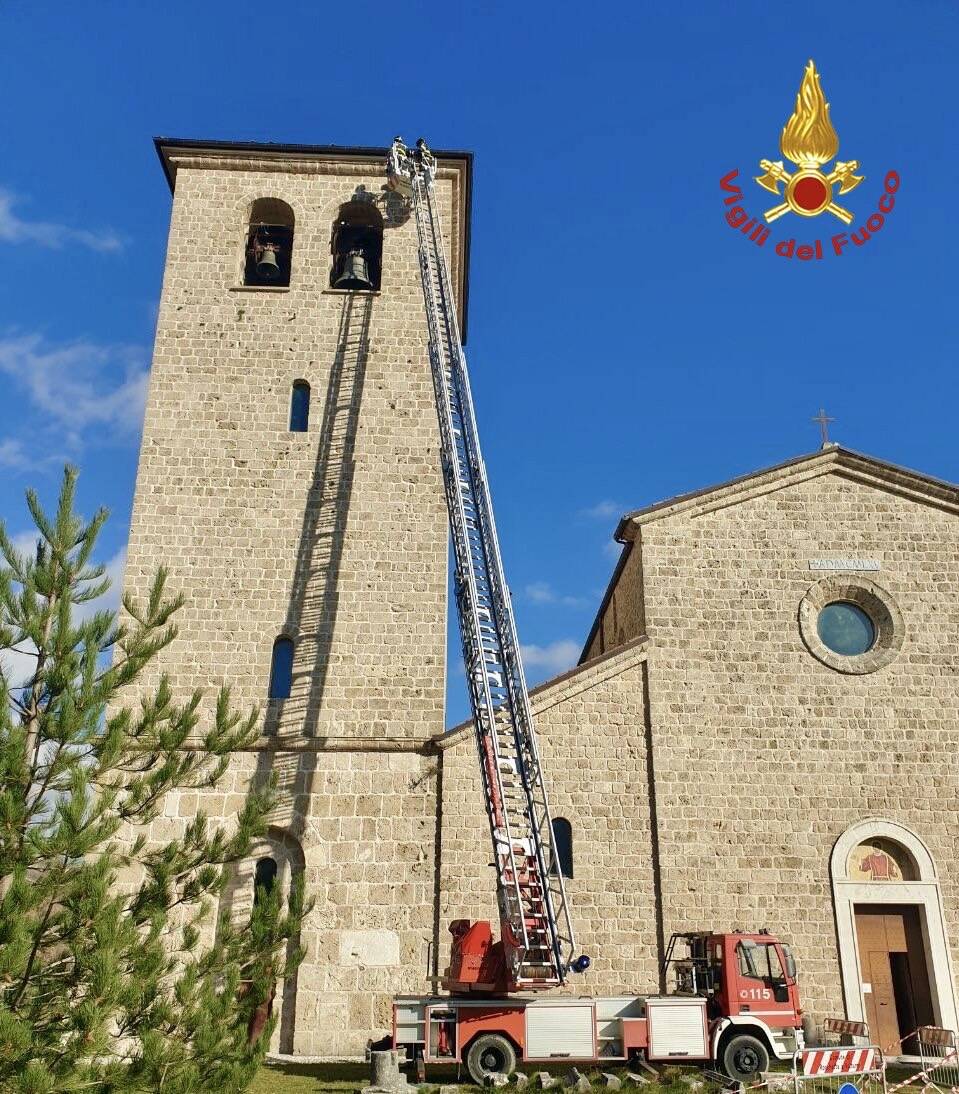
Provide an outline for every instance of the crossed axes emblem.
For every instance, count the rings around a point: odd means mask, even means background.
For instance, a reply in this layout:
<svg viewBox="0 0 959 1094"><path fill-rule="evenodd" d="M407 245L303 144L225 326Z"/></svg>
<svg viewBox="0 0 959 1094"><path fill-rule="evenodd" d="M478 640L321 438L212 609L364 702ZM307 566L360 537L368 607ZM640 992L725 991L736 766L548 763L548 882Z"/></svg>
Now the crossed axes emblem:
<svg viewBox="0 0 959 1094"><path fill-rule="evenodd" d="M865 176L858 176L854 173L859 169L859 162L855 160L844 162L837 160L832 171L826 176L815 166L806 166L794 175L785 170L783 161L770 161L764 158L759 164L765 174L755 179L757 183L778 196L784 196L788 199L763 213L765 219L769 224L791 210L807 216L823 211L829 211L848 226L853 220L854 215L831 200L833 185L838 182L840 195L848 193L863 181ZM793 196L797 185L805 179L815 179L822 185L826 202L819 208L813 209L799 205ZM782 194L778 188L781 182L787 187Z"/></svg>

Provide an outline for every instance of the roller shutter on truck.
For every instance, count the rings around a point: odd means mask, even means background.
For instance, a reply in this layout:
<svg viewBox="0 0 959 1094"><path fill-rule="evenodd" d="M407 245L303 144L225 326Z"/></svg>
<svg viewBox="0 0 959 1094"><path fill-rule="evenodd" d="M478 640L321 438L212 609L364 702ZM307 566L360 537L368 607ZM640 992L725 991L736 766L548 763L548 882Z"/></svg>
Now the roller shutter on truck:
<svg viewBox="0 0 959 1094"><path fill-rule="evenodd" d="M678 1058L705 1059L709 1057L706 1011L706 1000L699 998L666 997L662 998L648 998L646 1002L650 1059Z"/></svg>
<svg viewBox="0 0 959 1094"><path fill-rule="evenodd" d="M566 1057L574 1059L588 1059L594 1056L594 1030L593 1007L588 1003L537 1004L526 1006L526 1050L525 1055L527 1059L544 1059L552 1057Z"/></svg>
<svg viewBox="0 0 959 1094"><path fill-rule="evenodd" d="M413 1044L425 1041L425 1005L423 999L397 999L394 1006L395 1033L397 1045Z"/></svg>

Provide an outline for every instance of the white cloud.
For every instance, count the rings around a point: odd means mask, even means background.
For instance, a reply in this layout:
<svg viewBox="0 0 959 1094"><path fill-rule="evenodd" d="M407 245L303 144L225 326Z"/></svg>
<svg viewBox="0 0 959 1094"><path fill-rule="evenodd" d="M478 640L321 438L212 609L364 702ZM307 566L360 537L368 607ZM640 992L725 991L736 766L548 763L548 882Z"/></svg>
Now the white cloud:
<svg viewBox="0 0 959 1094"><path fill-rule="evenodd" d="M556 675L570 668L578 662L581 651L581 644L569 639L561 639L544 646L520 644L524 667L528 670L533 669L544 670L545 675Z"/></svg>
<svg viewBox="0 0 959 1094"><path fill-rule="evenodd" d="M109 610L115 611L119 608L127 549L123 547L105 563L106 571L105 576L110 578L111 586L103 595L74 609L74 622L80 622L89 618L98 611ZM35 656L36 646L27 640L14 650L0 650L0 665L12 688L22 687L30 679L36 664ZM12 544L21 555L33 555L39 533L27 531L10 536Z"/></svg>
<svg viewBox="0 0 959 1094"><path fill-rule="evenodd" d="M97 612L107 610L115 612L119 610L121 598L123 578L126 560L126 546L118 550L114 556L105 562L105 572L104 576L110 580L110 588L101 596L94 600L78 606L75 617L79 620L87 619Z"/></svg>
<svg viewBox="0 0 959 1094"><path fill-rule="evenodd" d="M592 519L600 519L604 520L621 517L626 507L615 501L609 499L605 499L598 502L594 505L580 510L580 516Z"/></svg>
<svg viewBox="0 0 959 1094"><path fill-rule="evenodd" d="M22 556L26 556L31 558L35 557L37 541L42 537L38 530L28 530L23 532L14 534L8 534L11 543L15 550Z"/></svg>
<svg viewBox="0 0 959 1094"><path fill-rule="evenodd" d="M571 607L583 607L586 603L585 598L559 594L546 582L535 582L525 586L524 594L527 599L536 604L553 604Z"/></svg>
<svg viewBox="0 0 959 1094"><path fill-rule="evenodd" d="M10 686L12 692L25 686L30 679L35 669L36 661L35 657L36 649L35 645L30 641L26 641L16 648L0 650L0 666Z"/></svg>
<svg viewBox="0 0 959 1094"><path fill-rule="evenodd" d="M140 348L124 345L99 344L84 340L59 345L46 342L39 334L26 334L0 338L0 372L8 374L26 390L35 408L73 433L91 426L109 427L123 433L134 433L140 428L146 396L148 373ZM10 451L10 459L23 452L22 442L16 440Z"/></svg>
<svg viewBox="0 0 959 1094"><path fill-rule="evenodd" d="M68 457L61 451L50 451L48 447L31 446L18 438L8 438L0 442L0 468L7 468L11 470L43 469L55 464L62 467Z"/></svg>
<svg viewBox="0 0 959 1094"><path fill-rule="evenodd" d="M108 230L92 231L49 222L23 220L14 212L13 207L18 198L8 190L0 188L0 241L15 243L32 242L51 249L59 249L66 245L74 243L99 252L116 252L123 248L124 242L119 236Z"/></svg>
<svg viewBox="0 0 959 1094"><path fill-rule="evenodd" d="M0 467L19 468L32 466L32 461L25 452L23 443L19 439L10 438L0 441Z"/></svg>

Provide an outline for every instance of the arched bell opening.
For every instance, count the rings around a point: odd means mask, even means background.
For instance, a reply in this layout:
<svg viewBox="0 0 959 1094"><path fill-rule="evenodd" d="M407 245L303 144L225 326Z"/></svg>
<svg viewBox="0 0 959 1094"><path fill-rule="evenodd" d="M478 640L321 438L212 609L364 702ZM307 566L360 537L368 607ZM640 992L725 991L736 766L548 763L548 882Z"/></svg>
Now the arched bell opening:
<svg viewBox="0 0 959 1094"><path fill-rule="evenodd" d="M255 201L251 207L248 229L244 273L244 285L289 287L294 231L294 214L292 208L280 199L262 198Z"/></svg>
<svg viewBox="0 0 959 1094"><path fill-rule="evenodd" d="M367 202L353 200L341 206L333 225L331 244L333 260L330 278L330 286L337 289L379 291L381 280L383 236L383 219L376 207Z"/></svg>

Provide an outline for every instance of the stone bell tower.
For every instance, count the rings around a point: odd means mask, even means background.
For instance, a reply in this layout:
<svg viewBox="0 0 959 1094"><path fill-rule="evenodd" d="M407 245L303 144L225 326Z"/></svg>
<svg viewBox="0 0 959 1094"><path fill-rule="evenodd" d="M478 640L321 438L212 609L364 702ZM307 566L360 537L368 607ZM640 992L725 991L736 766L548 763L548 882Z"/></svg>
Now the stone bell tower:
<svg viewBox="0 0 959 1094"><path fill-rule="evenodd" d="M305 963L277 995L282 1011L274 1048L305 1053L354 1053L387 1029L390 994L422 988L428 944L435 936L436 761L428 742L444 725L447 527L414 224L403 201L384 188L385 149L353 148L159 139L156 148L175 196L129 544L125 589L142 597L157 566L168 566L170 589L185 594L178 640L165 651L146 686L166 671L179 699L229 683L237 708L262 710L261 738L216 791L182 794L153 829L158 838L181 827L199 809L229 821L252 779L278 772L283 797L268 837L233 881L226 898L238 912L252 900L254 871L285 886L302 869L317 907L304 927ZM462 321L466 310L471 162L469 153L440 153L437 191Z"/></svg>

